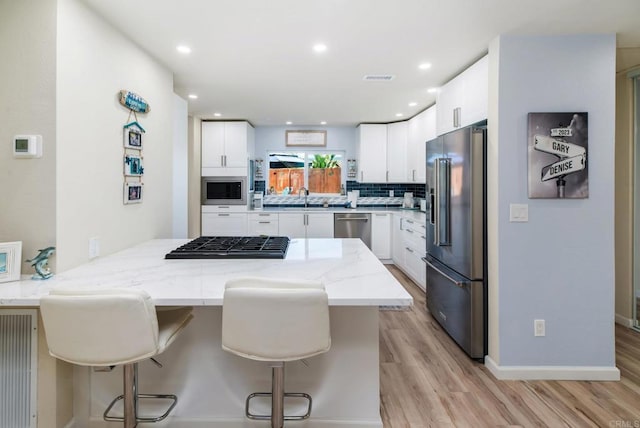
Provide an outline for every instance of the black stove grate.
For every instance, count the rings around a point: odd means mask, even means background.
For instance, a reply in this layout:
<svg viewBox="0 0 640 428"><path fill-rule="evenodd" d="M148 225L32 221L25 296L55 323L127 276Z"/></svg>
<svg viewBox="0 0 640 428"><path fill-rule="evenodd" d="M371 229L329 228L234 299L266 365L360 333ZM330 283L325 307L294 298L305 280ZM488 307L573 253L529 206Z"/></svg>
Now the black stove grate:
<svg viewBox="0 0 640 428"><path fill-rule="evenodd" d="M272 237L268 236L246 237L212 237L205 236L195 239L181 246L165 255L165 259L218 259L223 258L254 259L258 258L277 259L281 259L285 258L288 247L290 241L288 237Z"/></svg>

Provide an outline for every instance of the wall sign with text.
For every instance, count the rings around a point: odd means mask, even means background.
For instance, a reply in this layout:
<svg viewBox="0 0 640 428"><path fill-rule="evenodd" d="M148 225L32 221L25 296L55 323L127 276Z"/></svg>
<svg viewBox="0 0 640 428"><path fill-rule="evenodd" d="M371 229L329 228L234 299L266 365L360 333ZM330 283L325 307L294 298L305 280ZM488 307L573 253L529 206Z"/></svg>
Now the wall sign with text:
<svg viewBox="0 0 640 428"><path fill-rule="evenodd" d="M578 113L528 113L528 180L529 198L589 198L588 180L587 155L588 145L588 112Z"/></svg>

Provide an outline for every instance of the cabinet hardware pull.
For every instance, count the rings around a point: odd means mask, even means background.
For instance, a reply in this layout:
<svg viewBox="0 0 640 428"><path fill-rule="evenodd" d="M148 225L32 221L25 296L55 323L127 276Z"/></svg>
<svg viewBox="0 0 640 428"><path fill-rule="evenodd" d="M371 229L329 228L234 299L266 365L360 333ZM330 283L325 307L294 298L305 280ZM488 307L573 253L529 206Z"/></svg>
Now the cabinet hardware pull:
<svg viewBox="0 0 640 428"><path fill-rule="evenodd" d="M412 253L414 253L414 252L411 248L407 247L406 246L406 250Z"/></svg>
<svg viewBox="0 0 640 428"><path fill-rule="evenodd" d="M272 222L268 221L259 221L259 224L269 224Z"/></svg>
<svg viewBox="0 0 640 428"><path fill-rule="evenodd" d="M218 216L230 216L230 214L226 213L219 213Z"/></svg>
<svg viewBox="0 0 640 428"><path fill-rule="evenodd" d="M363 179L363 171L361 171L361 182L365 181Z"/></svg>
<svg viewBox="0 0 640 428"><path fill-rule="evenodd" d="M389 179L389 171L386 171L386 180L388 183Z"/></svg>
<svg viewBox="0 0 640 428"><path fill-rule="evenodd" d="M406 232L411 233L413 234L414 232L410 229L405 229Z"/></svg>
<svg viewBox="0 0 640 428"><path fill-rule="evenodd" d="M414 170L416 169L412 170L412 181L415 181L415 174L416 170Z"/></svg>
<svg viewBox="0 0 640 428"><path fill-rule="evenodd" d="M411 224L415 223L413 221L409 220L405 220L407 223Z"/></svg>
<svg viewBox="0 0 640 428"><path fill-rule="evenodd" d="M272 214L259 214L259 216L269 216Z"/></svg>

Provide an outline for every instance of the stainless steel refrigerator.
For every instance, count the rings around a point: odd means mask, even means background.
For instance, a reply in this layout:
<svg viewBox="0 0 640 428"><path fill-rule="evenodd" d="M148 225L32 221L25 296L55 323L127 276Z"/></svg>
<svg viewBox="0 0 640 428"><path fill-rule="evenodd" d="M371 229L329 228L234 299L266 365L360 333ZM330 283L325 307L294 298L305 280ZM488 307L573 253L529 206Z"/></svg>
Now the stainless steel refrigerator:
<svg viewBox="0 0 640 428"><path fill-rule="evenodd" d="M480 359L487 355L487 270L486 247L486 122L457 130L439 137L426 143L426 186L428 210L426 256L426 301L429 312L471 358Z"/></svg>

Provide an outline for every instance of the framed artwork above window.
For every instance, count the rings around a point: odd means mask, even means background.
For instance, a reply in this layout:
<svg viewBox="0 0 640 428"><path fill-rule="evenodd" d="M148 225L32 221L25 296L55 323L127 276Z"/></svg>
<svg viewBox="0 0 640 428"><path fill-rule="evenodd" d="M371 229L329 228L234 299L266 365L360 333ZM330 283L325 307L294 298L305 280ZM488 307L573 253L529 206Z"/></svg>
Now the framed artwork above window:
<svg viewBox="0 0 640 428"><path fill-rule="evenodd" d="M288 147L326 147L326 131L316 130L309 130L299 131L287 130L285 133L285 145Z"/></svg>

